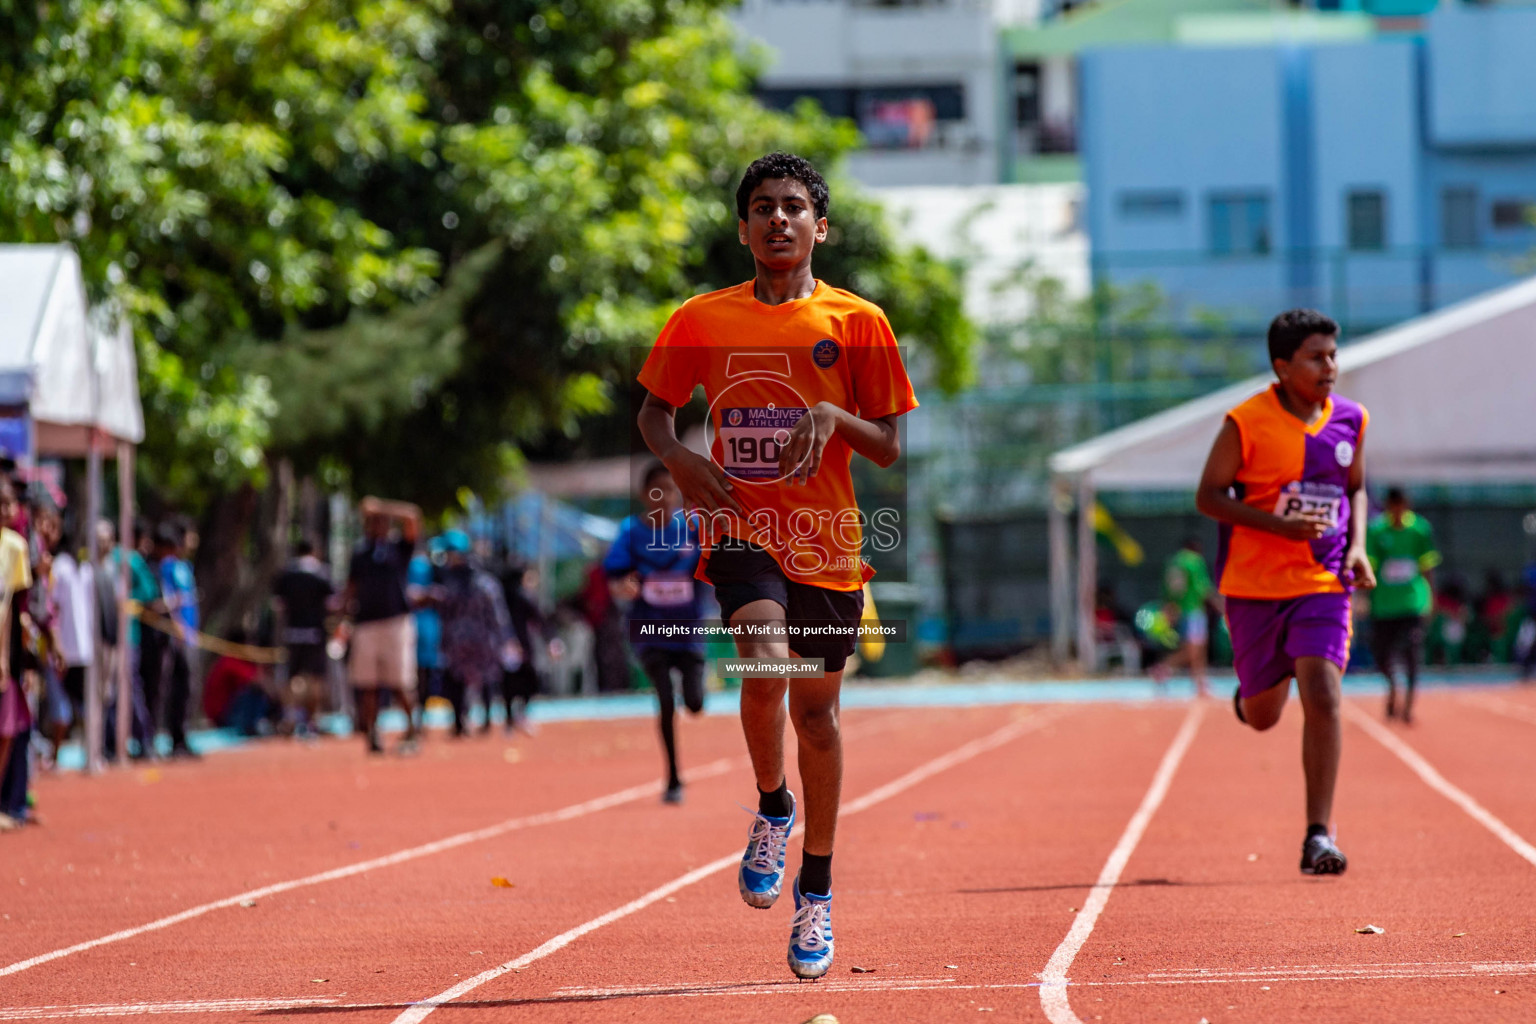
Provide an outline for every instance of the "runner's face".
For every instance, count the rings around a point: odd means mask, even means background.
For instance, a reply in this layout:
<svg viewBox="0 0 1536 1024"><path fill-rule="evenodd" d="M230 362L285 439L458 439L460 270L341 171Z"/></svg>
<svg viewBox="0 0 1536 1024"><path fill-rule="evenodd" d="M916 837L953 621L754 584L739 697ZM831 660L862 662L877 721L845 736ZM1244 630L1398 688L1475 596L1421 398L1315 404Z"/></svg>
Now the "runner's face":
<svg viewBox="0 0 1536 1024"><path fill-rule="evenodd" d="M1330 396L1338 374L1336 337L1332 335L1315 334L1308 337L1289 360L1274 360L1274 368L1283 386L1298 398L1311 403L1323 403Z"/></svg>
<svg viewBox="0 0 1536 1024"><path fill-rule="evenodd" d="M771 269L782 270L792 269L808 261L815 244L825 241L828 231L826 218L816 218L814 206L806 186L795 178L766 179L754 190L748 205L748 218L739 222L739 236L741 243L748 246L757 262Z"/></svg>

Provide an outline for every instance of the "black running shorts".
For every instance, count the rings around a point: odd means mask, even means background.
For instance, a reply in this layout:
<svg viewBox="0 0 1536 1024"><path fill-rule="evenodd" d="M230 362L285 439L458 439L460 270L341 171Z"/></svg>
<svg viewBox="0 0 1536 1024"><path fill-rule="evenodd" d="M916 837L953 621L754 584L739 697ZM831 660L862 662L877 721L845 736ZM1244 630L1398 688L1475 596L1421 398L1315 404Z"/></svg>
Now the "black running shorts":
<svg viewBox="0 0 1536 1024"><path fill-rule="evenodd" d="M761 547L729 537L711 551L704 572L715 591L724 622L729 623L739 609L757 600L770 600L784 608L786 621L805 627L830 626L842 627L846 633L831 637L791 637L789 647L792 653L805 658L821 658L825 672L840 672L857 646L857 628L863 616L864 598L862 591L838 591L790 580L776 560Z"/></svg>

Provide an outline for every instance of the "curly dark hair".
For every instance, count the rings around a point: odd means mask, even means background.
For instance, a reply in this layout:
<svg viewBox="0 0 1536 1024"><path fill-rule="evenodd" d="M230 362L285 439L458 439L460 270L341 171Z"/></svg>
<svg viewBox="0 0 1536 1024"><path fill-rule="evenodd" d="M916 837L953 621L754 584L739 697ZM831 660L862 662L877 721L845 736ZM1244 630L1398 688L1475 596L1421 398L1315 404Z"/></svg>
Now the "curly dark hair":
<svg viewBox="0 0 1536 1024"><path fill-rule="evenodd" d="M781 179L793 179L804 185L812 201L816 218L824 218L827 214L830 198L829 187L810 162L799 156L776 151L756 160L747 169L736 191L736 206L739 219L745 221L748 217L748 205L753 192L764 180Z"/></svg>
<svg viewBox="0 0 1536 1024"><path fill-rule="evenodd" d="M1307 338L1315 334L1334 336L1339 332L1339 325L1325 314L1311 309L1298 308L1286 311L1275 317L1269 326L1267 340L1270 360L1291 360Z"/></svg>

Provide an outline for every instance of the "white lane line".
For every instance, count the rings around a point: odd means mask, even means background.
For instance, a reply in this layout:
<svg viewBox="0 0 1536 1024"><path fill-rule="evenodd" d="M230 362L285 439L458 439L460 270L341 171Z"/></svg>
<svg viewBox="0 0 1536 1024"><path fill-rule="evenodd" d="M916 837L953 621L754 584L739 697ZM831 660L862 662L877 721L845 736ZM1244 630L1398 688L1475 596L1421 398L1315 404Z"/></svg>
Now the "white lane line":
<svg viewBox="0 0 1536 1024"><path fill-rule="evenodd" d="M233 999L168 1002L148 1002L117 1004L95 1004L0 1008L0 1021L41 1020L92 1017L203 1013L259 1012L334 1006L339 1002L335 997L321 998Z"/></svg>
<svg viewBox="0 0 1536 1024"><path fill-rule="evenodd" d="M634 900L558 935L528 953L465 980L434 996L414 1004L396 1018L394 1024L418 1024L439 1007L507 973L520 970L562 949L586 935L635 913L694 883L740 863L741 852L733 852L660 886ZM942 771L1004 744L1061 717L1061 709L1051 709L1026 715L984 737L971 741L842 806L840 817L858 813Z"/></svg>
<svg viewBox="0 0 1536 1024"><path fill-rule="evenodd" d="M1131 987L1300 982L1332 982L1482 978L1536 976L1536 962L1496 962L1425 962L1347 967L1330 965L1235 969L1196 969L1151 973L1117 980L1074 982L1074 987ZM204 1014L294 1010L322 1007L329 1011L390 1009L390 1004L380 1002L342 1003L338 997L313 998L217 999L179 1002L64 1005L0 1008L0 1021L16 1021L190 1013ZM693 984L563 988L529 1002L594 1001L645 998L757 997L779 995L804 995L805 987L795 980L770 980ZM864 979L827 978L817 984L815 992L846 994L863 992L1023 990L1040 986L1041 982L967 983L957 977ZM468 999L458 1005L471 1009L482 1004Z"/></svg>
<svg viewBox="0 0 1536 1024"><path fill-rule="evenodd" d="M1351 967L1329 965L1239 969L1193 969L1186 971L1154 972L1113 980L1072 982L1074 988L1115 987L1167 987L1224 984L1266 984L1278 982L1338 982L1416 979L1536 976L1536 962L1426 963L1380 964ZM804 994L804 988L795 981L766 980L753 982L601 987L564 987L547 996L547 1002L647 998L749 997ZM1019 990L1042 987L1044 982L968 983L960 978L824 979L816 985L816 993L894 992L927 990L967 991Z"/></svg>
<svg viewBox="0 0 1536 1024"><path fill-rule="evenodd" d="M661 783L645 783L552 811L512 819L481 829L460 833L437 841L301 878L272 884L194 907L141 925L13 963L0 969L0 977L15 974L51 961L170 927L220 909L237 906L243 901L257 900L302 888L351 877L381 868L397 865L523 829L568 821L660 793ZM700 779L722 774L746 763L746 758L736 757L720 759L687 772L688 779Z"/></svg>
<svg viewBox="0 0 1536 1024"><path fill-rule="evenodd" d="M1352 703L1345 703L1346 712L1360 728L1400 759L1429 786L1444 796L1496 836L1527 862L1536 865L1536 848L1465 792L1448 781L1416 751Z"/></svg>
<svg viewBox="0 0 1536 1024"><path fill-rule="evenodd" d="M660 782L638 785L557 810L514 819L380 857L320 873L251 890L188 909L151 922L0 967L0 978L58 959L179 924L217 910L306 887L359 875L377 869L403 863L528 828L568 821L661 793ZM683 773L688 782L714 777L750 763L748 757L721 758ZM886 730L896 723L900 715L892 713L844 730L845 738L861 737Z"/></svg>
<svg viewBox="0 0 1536 1024"><path fill-rule="evenodd" d="M1076 956L1088 939L1127 863L1153 816L1165 797L1177 768L1193 740L1204 713L1205 701L1196 699L1155 772L1151 785L1105 864L1095 886L1091 889L1066 936L1053 954L1041 975L1040 998L1042 1009L1052 1024L1083 1024L1071 1008L1067 988L1069 981L1067 974Z"/></svg>

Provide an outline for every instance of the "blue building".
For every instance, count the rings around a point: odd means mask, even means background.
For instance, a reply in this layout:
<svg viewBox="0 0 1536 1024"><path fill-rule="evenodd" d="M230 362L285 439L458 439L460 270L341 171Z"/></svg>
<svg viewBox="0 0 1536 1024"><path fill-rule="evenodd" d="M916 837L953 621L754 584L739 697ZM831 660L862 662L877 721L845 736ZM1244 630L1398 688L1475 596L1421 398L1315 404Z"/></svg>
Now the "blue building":
<svg viewBox="0 0 1536 1024"><path fill-rule="evenodd" d="M1281 308L1307 304L1329 312L1356 333L1455 302L1532 272L1536 260L1536 8L1444 1L1427 18L1377 22L1357 12L1298 12L1226 17L1218 24L1193 25L1172 44L1094 49L1080 55L1080 136L1095 281L1122 285L1150 280L1162 289L1176 318L1191 323L1202 310L1215 312L1236 329L1259 327Z"/></svg>

